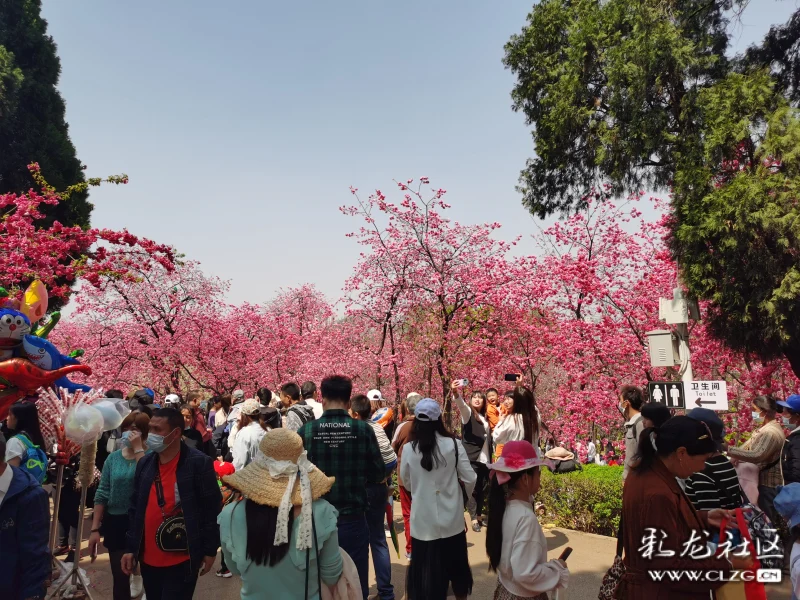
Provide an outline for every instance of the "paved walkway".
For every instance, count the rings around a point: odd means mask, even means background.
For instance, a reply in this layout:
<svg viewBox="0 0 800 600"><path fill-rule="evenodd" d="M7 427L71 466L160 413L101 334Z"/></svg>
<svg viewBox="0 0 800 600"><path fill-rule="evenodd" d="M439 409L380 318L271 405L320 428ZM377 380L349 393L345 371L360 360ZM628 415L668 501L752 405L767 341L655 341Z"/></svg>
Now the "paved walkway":
<svg viewBox="0 0 800 600"><path fill-rule="evenodd" d="M569 600L596 600L603 575L611 564L616 546L616 539L568 530L545 527L550 558L557 558L567 545L574 549L568 562L571 572L570 583L567 595ZM468 534L469 555L475 584L471 598L478 600L491 600L496 586L496 575L488 572L488 562L485 551L485 530L477 534L469 529ZM195 598L199 600L238 600L240 587L239 578L223 579L215 577L213 572L199 580ZM111 576L107 554L101 554L93 565L84 560L82 566L87 572L91 581L92 593L95 600L111 600ZM405 586L405 576L408 563L404 557L399 559L389 541L392 558L392 577L397 599L403 598ZM785 582L779 586L770 586L767 593L769 600L791 600L790 586ZM396 521L398 529L402 531L402 520L397 504ZM370 568L371 594L376 593L374 574ZM404 533L399 533L402 554L404 550Z"/></svg>

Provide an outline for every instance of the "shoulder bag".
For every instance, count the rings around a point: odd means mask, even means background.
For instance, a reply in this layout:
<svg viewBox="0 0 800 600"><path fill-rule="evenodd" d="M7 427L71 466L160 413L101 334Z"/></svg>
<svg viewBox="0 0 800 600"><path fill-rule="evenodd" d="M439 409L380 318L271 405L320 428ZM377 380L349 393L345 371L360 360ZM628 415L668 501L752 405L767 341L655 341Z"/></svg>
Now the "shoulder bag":
<svg viewBox="0 0 800 600"><path fill-rule="evenodd" d="M180 505L176 505L174 511L169 516L165 513L164 508L166 504L160 474L160 469L156 459L156 473L154 482L156 487L157 502L161 511L163 520L156 532L156 544L159 549L164 552L188 552L188 537L185 522Z"/></svg>
<svg viewBox="0 0 800 600"><path fill-rule="evenodd" d="M616 554L612 565L605 574L603 578L598 596L598 600L613 600L620 582L626 571L622 558L623 550L623 522L621 516L618 532Z"/></svg>
<svg viewBox="0 0 800 600"><path fill-rule="evenodd" d="M464 508L466 511L469 500L469 497L466 491L465 485L461 481L458 476L458 442L454 437L453 439L455 455L455 466L456 478L461 490Z"/></svg>
<svg viewBox="0 0 800 600"><path fill-rule="evenodd" d="M312 543L315 550L317 570L318 588L318 594L321 596L322 589L319 559L319 551L315 525L315 521L313 513L313 505L312 507L312 532L313 538ZM308 600L309 596L308 585L309 581L310 559L310 549L307 549L306 556L305 592L304 596L305 600Z"/></svg>

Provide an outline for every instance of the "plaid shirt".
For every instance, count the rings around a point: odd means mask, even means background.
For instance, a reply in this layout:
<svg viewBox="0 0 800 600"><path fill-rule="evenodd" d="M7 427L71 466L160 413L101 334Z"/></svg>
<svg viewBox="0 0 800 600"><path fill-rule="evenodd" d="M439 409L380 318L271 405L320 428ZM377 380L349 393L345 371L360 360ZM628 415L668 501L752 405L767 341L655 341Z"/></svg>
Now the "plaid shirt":
<svg viewBox="0 0 800 600"><path fill-rule="evenodd" d="M379 483L385 477L383 460L375 434L369 423L353 419L342 409L326 410L320 418L305 424L298 432L302 439L310 461L328 476L336 477L334 485L325 497L338 511L340 516L355 515L366 512L367 506L366 483Z"/></svg>

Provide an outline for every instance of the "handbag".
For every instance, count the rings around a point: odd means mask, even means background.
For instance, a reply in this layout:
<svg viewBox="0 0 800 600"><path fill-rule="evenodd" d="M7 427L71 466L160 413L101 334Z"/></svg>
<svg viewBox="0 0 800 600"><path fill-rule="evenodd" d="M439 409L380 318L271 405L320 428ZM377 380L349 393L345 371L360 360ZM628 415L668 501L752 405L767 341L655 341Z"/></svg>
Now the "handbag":
<svg viewBox="0 0 800 600"><path fill-rule="evenodd" d="M465 486L458 477L458 472L457 468L458 462L458 444L455 438L453 438L455 454L455 466L456 478L459 484L461 490L464 508L464 510L467 510L469 499L469 495L467 494Z"/></svg>
<svg viewBox="0 0 800 600"><path fill-rule="evenodd" d="M718 599L729 600L767 600L766 592L764 583L756 581L745 581L726 584L716 592ZM761 564L757 556L757 551L753 543L742 508L736 508L735 513L739 530L753 559L753 565L750 571L756 572L761 568ZM726 531L728 522L727 518L723 518L720 527L720 531ZM719 596L722 589L724 594L730 595Z"/></svg>
<svg viewBox="0 0 800 600"><path fill-rule="evenodd" d="M623 547L623 525L621 517L617 538L617 545L616 554L612 565L605 574L603 578L598 596L598 600L614 600L615 594L620 582L626 571L624 563L622 559Z"/></svg>
<svg viewBox="0 0 800 600"><path fill-rule="evenodd" d="M188 552L188 538L185 521L180 505L176 505L175 509L171 515L166 515L164 509L166 504L158 465L156 465L156 474L154 482L156 489L157 502L161 511L163 520L157 529L156 534L156 544L159 549L164 552Z"/></svg>

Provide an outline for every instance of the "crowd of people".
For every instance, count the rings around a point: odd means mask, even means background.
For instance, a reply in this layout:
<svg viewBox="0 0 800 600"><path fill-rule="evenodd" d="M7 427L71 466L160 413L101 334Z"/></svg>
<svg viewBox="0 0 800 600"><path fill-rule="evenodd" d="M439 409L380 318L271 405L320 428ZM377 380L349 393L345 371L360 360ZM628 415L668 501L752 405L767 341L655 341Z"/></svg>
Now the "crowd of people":
<svg viewBox="0 0 800 600"><path fill-rule="evenodd" d="M547 593L566 587L570 576L565 560L547 558L547 544L533 506L543 466L556 472L576 455L548 439L540 448L545 428L531 391L520 381L502 397L495 388L466 394L459 380L449 390L456 419L443 414L444 403L413 392L392 408L377 389L355 395L348 377L333 375L320 382L288 383L275 392L261 387L249 399L242 390L206 399L198 392L160 397L148 388L129 394L130 411L117 431L106 432L98 442L97 471L88 495L93 511L87 553L93 562L101 547L108 551L115 600L193 598L199 577L210 573L219 555L218 578L241 578L241 598L367 598L370 555L380 600L395 599L387 532L393 524L392 502L398 496L404 523L407 598L421 600L469 597L473 586L466 531L485 531L486 557L498 579L494 599L547 599ZM724 423L714 411L700 408L675 416L663 405L645 402L640 389L625 385L617 395L623 423L623 499L617 552L620 565L610 598L706 598L723 583L716 581L654 582L648 573L656 568L722 572L753 568L753 557L712 554L692 561L679 555L680 545L702 530L712 544L742 541L743 531L724 531L739 508L782 531L781 565L800 581L800 508L800 395L781 401L762 395L753 400L753 416L760 425L740 448L726 445ZM51 555L80 560L78 455L66 466L60 499L56 548L49 548L50 514L46 454L35 401L22 401L12 406L0 442L0 598L43 598L51 578ZM641 552L650 531L665 531L656 556ZM598 462L603 440L588 440L585 461ZM123 398L122 391L110 390L107 397Z"/></svg>

